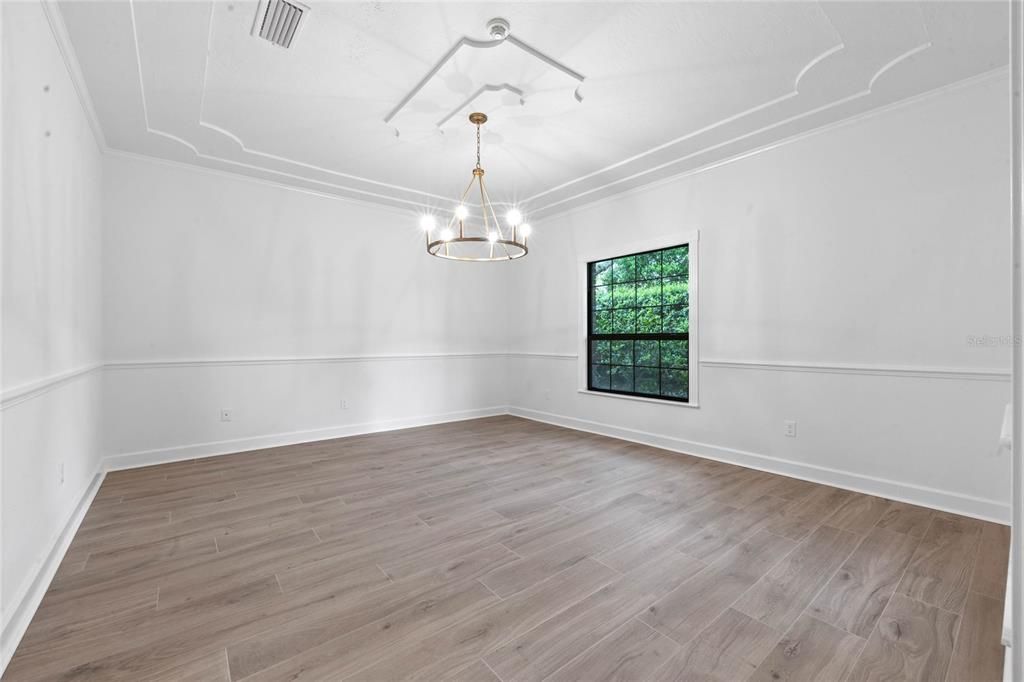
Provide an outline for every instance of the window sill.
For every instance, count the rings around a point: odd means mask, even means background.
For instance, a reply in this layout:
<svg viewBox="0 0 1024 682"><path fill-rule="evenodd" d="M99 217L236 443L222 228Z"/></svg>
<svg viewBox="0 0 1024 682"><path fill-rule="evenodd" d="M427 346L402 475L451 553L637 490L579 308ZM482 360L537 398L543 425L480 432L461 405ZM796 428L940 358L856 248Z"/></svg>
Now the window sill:
<svg viewBox="0 0 1024 682"><path fill-rule="evenodd" d="M667 406L689 408L699 408L699 402L684 402L637 396L626 395L599 391L592 391L587 389L579 388L578 393L589 395L621 399L651 403Z"/></svg>

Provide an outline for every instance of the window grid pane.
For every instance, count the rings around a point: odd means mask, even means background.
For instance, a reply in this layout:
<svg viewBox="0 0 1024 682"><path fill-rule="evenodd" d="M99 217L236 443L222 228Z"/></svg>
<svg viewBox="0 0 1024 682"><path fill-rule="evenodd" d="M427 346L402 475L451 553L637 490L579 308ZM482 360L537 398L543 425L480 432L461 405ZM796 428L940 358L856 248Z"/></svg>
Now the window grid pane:
<svg viewBox="0 0 1024 682"><path fill-rule="evenodd" d="M689 362L689 245L683 246L624 256L588 264L588 317L589 389L688 402Z"/></svg>

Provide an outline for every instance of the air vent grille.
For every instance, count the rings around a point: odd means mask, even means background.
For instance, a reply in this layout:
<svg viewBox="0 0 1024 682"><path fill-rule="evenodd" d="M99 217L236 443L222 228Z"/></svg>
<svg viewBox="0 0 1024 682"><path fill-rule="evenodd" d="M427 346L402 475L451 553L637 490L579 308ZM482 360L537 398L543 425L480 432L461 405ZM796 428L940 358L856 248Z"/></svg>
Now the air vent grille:
<svg viewBox="0 0 1024 682"><path fill-rule="evenodd" d="M306 6L286 0L263 0L258 9L253 34L281 47L290 48L302 24L306 14L310 10Z"/></svg>

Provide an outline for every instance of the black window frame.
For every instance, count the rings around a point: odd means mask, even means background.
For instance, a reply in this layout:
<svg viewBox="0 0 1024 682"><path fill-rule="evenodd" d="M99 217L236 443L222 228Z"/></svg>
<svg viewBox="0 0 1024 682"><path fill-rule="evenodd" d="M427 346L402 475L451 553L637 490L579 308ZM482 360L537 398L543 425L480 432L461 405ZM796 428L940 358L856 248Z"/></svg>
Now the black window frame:
<svg viewBox="0 0 1024 682"><path fill-rule="evenodd" d="M599 263L686 247L688 262L686 278L689 287L690 280L692 251L690 242L686 241L674 245L602 258L586 263L587 314L586 345L587 364L586 369L588 391L606 394L643 398L649 400L673 402L686 404L690 403L692 382L691 377L691 354L692 346L689 341L690 332L676 333L637 333L627 334L617 333L593 334L594 300L594 266ZM610 381L607 389L594 386L593 366L593 341L613 341L686 341L686 360L687 394L685 398L660 394L663 367L660 366L660 351L659 354L659 394L612 389ZM635 373L636 367L634 354L634 389L636 385ZM657 279L663 280L667 278L663 275ZM689 304L686 312L689 320ZM633 282L653 281L648 279Z"/></svg>

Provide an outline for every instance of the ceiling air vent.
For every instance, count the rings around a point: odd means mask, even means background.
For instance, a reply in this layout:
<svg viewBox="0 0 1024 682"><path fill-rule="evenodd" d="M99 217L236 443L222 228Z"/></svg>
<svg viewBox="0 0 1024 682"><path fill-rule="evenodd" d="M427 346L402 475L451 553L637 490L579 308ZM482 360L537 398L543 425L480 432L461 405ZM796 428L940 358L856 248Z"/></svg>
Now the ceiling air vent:
<svg viewBox="0 0 1024 682"><path fill-rule="evenodd" d="M253 27L252 34L281 47L289 48L296 36L309 10L307 6L287 0L261 0Z"/></svg>

